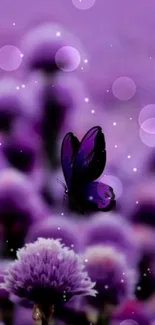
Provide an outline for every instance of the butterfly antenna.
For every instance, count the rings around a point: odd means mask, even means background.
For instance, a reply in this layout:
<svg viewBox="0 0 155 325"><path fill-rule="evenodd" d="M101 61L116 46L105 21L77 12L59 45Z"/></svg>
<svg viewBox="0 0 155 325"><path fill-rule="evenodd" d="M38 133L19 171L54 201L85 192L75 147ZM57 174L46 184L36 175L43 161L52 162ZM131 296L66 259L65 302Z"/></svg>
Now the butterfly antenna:
<svg viewBox="0 0 155 325"><path fill-rule="evenodd" d="M61 181L61 180L57 179L57 182L63 186L64 188L65 190L66 188L65 184Z"/></svg>

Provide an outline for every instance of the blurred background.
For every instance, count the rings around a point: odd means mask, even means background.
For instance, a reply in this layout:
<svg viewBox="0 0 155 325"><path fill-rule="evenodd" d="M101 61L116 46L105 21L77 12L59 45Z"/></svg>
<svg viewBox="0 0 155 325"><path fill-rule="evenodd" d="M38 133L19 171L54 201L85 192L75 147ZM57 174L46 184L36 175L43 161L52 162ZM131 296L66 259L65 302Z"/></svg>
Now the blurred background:
<svg viewBox="0 0 155 325"><path fill-rule="evenodd" d="M53 238L60 238L64 244L75 250L84 260L88 273L96 284L98 294L96 299L74 300L57 319L57 324L66 324L151 325L155 324L155 166L155 43L154 39L155 25L155 1L113 0L34 0L21 1L1 0L0 5L0 181L0 276L2 282L9 263L16 257L16 251L26 243L35 241L38 237ZM71 131L81 140L87 130L96 125L101 126L105 135L107 152L106 166L100 181L113 187L116 198L116 207L111 211L80 215L78 211L71 211L64 196L64 179L61 167L61 142L66 133ZM0 325L32 325L32 309L0 288Z"/></svg>

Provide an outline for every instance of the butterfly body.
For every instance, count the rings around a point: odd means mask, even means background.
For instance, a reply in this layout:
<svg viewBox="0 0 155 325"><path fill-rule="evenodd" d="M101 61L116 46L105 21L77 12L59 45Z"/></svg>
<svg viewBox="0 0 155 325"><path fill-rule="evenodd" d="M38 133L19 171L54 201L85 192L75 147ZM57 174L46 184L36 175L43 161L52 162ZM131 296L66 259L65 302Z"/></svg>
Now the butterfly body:
<svg viewBox="0 0 155 325"><path fill-rule="evenodd" d="M109 186L95 180L102 174L106 163L106 158L105 139L102 130L99 126L95 126L86 133L81 142L71 133L67 133L63 140L61 152L61 159L62 167L67 186L66 187L65 192L68 197L70 206L78 208L84 211L88 210L93 211L101 210L106 211L110 209L113 205L115 201L113 189Z"/></svg>

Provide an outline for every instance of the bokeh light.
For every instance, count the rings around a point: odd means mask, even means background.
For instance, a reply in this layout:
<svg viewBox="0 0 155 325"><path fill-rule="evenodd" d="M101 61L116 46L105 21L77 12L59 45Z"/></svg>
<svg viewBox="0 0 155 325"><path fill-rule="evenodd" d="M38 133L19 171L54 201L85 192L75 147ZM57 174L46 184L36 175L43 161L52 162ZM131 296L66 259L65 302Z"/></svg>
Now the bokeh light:
<svg viewBox="0 0 155 325"><path fill-rule="evenodd" d="M149 104L142 108L139 114L139 123L141 127L142 125L145 121L153 118L154 120L155 116L155 104Z"/></svg>
<svg viewBox="0 0 155 325"><path fill-rule="evenodd" d="M115 195L116 199L120 198L123 192L123 187L122 183L118 177L111 175L104 175L101 179L102 182L112 187L114 190Z"/></svg>
<svg viewBox="0 0 155 325"><path fill-rule="evenodd" d="M16 47L12 45L4 45L0 50L0 68L4 70L10 72L8 71L13 71L18 69L22 62L22 58L23 56L20 50Z"/></svg>
<svg viewBox="0 0 155 325"><path fill-rule="evenodd" d="M83 10L87 10L93 7L95 3L96 0L72 0L73 5L77 8Z"/></svg>
<svg viewBox="0 0 155 325"><path fill-rule="evenodd" d="M131 319L126 319L128 320L124 320L124 321L119 324L121 325L139 325L137 322Z"/></svg>
<svg viewBox="0 0 155 325"><path fill-rule="evenodd" d="M142 142L149 147L153 147L151 148L155 147L155 133L146 132L143 128L143 123L142 126L139 131L139 135ZM145 121L144 123L144 129L145 127Z"/></svg>
<svg viewBox="0 0 155 325"><path fill-rule="evenodd" d="M57 51L55 58L56 63L59 68L60 69L65 72L69 72L73 71L77 69L80 63L80 54L77 49L74 48L70 46L65 46L61 48ZM63 57L63 61L62 59Z"/></svg>
<svg viewBox="0 0 155 325"><path fill-rule="evenodd" d="M118 99L122 101L126 101L130 99L135 95L136 91L136 87L135 83L131 78L125 77L120 77L115 80L112 86L112 91L114 96Z"/></svg>

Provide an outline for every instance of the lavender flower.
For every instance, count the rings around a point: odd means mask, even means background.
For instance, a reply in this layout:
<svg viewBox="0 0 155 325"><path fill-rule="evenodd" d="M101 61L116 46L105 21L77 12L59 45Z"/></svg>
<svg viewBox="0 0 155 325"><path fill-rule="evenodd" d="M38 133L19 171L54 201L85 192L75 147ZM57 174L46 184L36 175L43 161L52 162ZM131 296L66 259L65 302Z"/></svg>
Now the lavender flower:
<svg viewBox="0 0 155 325"><path fill-rule="evenodd" d="M35 189L28 179L22 174L11 169L7 169L4 171L0 172L0 222L3 227L4 231L5 238L6 242L7 240L4 254L10 255L14 256L16 249L22 246L24 238L31 223L42 218L46 216L47 212L46 208L39 195L35 190Z"/></svg>
<svg viewBox="0 0 155 325"><path fill-rule="evenodd" d="M136 288L136 295L139 300L146 300L154 294L155 286L155 254L154 256L155 248L155 243L154 238L155 234L153 229L150 227L142 225L136 225L135 228L135 235L139 241L141 250L141 256L140 261L138 266L139 272L139 277L138 282Z"/></svg>
<svg viewBox="0 0 155 325"><path fill-rule="evenodd" d="M142 223L140 224L147 225L153 227L155 227L155 210L154 189L154 184L155 180L153 176L147 176L146 178L145 176L140 184L139 182L137 187L133 189L132 197L136 197L136 200L138 204L131 205L132 208L130 208L128 213L129 217L133 222L133 223L137 224Z"/></svg>
<svg viewBox="0 0 155 325"><path fill-rule="evenodd" d="M67 301L77 295L90 295L94 296L96 292L93 288L94 286L84 269L84 265L80 257L66 247L57 240L39 238L34 244L28 244L17 252L17 259L10 267L7 275L5 278L4 288L13 294L21 298L24 298L37 304L46 305L56 305Z"/></svg>
<svg viewBox="0 0 155 325"><path fill-rule="evenodd" d="M152 318L150 314L147 311L144 305L145 304L141 304L136 301L129 301L123 306L115 313L114 314L110 324L113 325L119 325L124 324L129 325L151 325L152 323Z"/></svg>
<svg viewBox="0 0 155 325"><path fill-rule="evenodd" d="M4 282L4 278L10 265L12 261L13 260L0 260L0 284L3 284ZM1 303L7 300L9 300L9 295L8 291L2 288L0 288L0 301Z"/></svg>
<svg viewBox="0 0 155 325"><path fill-rule="evenodd" d="M61 240L65 245L69 247L74 248L75 251L79 251L80 247L80 244L78 238L79 238L75 225L71 221L66 219L67 218L60 217L56 217L54 218L50 217L46 219L41 221L34 224L30 228L30 229L26 238L26 243L36 241L39 237L46 238L61 239Z"/></svg>
<svg viewBox="0 0 155 325"><path fill-rule="evenodd" d="M61 47L65 45L64 41L62 41L61 37L56 36L58 31L60 27L53 24L44 24L38 26L29 32L24 38L23 43L23 47L25 63L26 67L31 70L40 70L46 73L54 73L59 71L58 67L55 61L55 57L57 52ZM67 67L70 62L69 56L62 58L61 66Z"/></svg>
<svg viewBox="0 0 155 325"><path fill-rule="evenodd" d="M84 237L84 244L87 246L97 244L102 244L111 245L115 247L121 252L125 253L129 263L132 264L138 263L139 253L139 246L135 236L134 237L134 232L130 224L126 221L120 216L116 214L109 213L104 216L101 212L92 218L86 226Z"/></svg>
<svg viewBox="0 0 155 325"><path fill-rule="evenodd" d="M115 248L101 245L95 245L97 246L88 247L84 255L84 259L86 264L87 271L92 280L96 282L96 289L98 292L97 298L95 302L98 306L109 304L115 305L120 303L126 299L132 296L136 279L135 278L135 271L128 266L125 256L117 251ZM90 300L91 303L94 303L94 300Z"/></svg>
<svg viewBox="0 0 155 325"><path fill-rule="evenodd" d="M28 172L32 170L34 166L36 160L39 153L40 145L40 139L36 133L33 129L32 126L25 121L20 119L15 125L10 135L3 144L2 148L4 155L8 161L13 167L18 169L24 172Z"/></svg>
<svg viewBox="0 0 155 325"><path fill-rule="evenodd" d="M22 103L19 95L16 89L18 83L14 80L9 78L5 78L7 79L2 80L0 84L0 130L3 131L9 131L12 126L13 121L22 114Z"/></svg>

